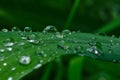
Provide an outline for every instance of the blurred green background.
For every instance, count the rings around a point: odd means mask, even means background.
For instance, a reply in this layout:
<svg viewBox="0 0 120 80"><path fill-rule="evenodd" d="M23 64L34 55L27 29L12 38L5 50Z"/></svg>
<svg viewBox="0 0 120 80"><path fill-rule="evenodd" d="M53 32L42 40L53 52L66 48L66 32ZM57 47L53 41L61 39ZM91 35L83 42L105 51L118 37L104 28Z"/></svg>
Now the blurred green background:
<svg viewBox="0 0 120 80"><path fill-rule="evenodd" d="M112 35L113 34L117 36L119 36L120 32L120 24L120 0L0 0L0 29L6 28L10 30L13 26L19 27L22 31L25 26L29 26L32 27L33 31L41 31L48 25L53 25L57 27L59 31L61 31L66 28L72 31L75 31L80 30L81 32L94 33L98 32L105 33L108 35ZM90 58L76 57L75 55L69 56L64 56L60 59L48 64L44 65L41 69L30 74L24 77L23 80L31 80L32 77L37 80L40 80L36 77L41 75L41 80L119 80L120 78L120 73L119 75L120 69L120 64L118 63L107 62L98 60L95 60Z"/></svg>

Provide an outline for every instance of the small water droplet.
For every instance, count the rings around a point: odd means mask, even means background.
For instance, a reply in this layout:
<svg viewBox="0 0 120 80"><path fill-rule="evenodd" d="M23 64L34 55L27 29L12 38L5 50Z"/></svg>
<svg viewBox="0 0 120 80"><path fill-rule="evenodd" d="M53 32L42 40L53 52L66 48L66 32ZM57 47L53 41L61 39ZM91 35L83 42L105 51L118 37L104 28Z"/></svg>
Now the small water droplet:
<svg viewBox="0 0 120 80"><path fill-rule="evenodd" d="M7 66L7 63L3 63L3 66Z"/></svg>
<svg viewBox="0 0 120 80"><path fill-rule="evenodd" d="M27 38L27 36L25 34L21 33L20 35L21 39L26 40Z"/></svg>
<svg viewBox="0 0 120 80"><path fill-rule="evenodd" d="M39 56L43 55L44 54L44 50L43 52L39 47L36 52L36 55Z"/></svg>
<svg viewBox="0 0 120 80"><path fill-rule="evenodd" d="M37 69L41 67L42 65L43 64L38 64L33 68L36 69Z"/></svg>
<svg viewBox="0 0 120 80"><path fill-rule="evenodd" d="M36 35L32 34L30 36L29 34L27 38L28 42L35 44L39 44L39 40L36 39Z"/></svg>
<svg viewBox="0 0 120 80"><path fill-rule="evenodd" d="M8 51L12 51L12 47L8 47L7 49Z"/></svg>
<svg viewBox="0 0 120 80"><path fill-rule="evenodd" d="M30 27L25 27L24 30L24 32L32 32L32 28Z"/></svg>
<svg viewBox="0 0 120 80"><path fill-rule="evenodd" d="M13 77L9 77L8 80L13 80Z"/></svg>
<svg viewBox="0 0 120 80"><path fill-rule="evenodd" d="M0 52L3 53L5 50L6 49L0 48Z"/></svg>
<svg viewBox="0 0 120 80"><path fill-rule="evenodd" d="M97 55L101 53L96 49L98 48L95 47L94 47L87 48L87 52L88 50L89 52Z"/></svg>
<svg viewBox="0 0 120 80"><path fill-rule="evenodd" d="M62 34L59 33L61 32L56 32L55 35L57 38L61 38L62 40L63 36Z"/></svg>
<svg viewBox="0 0 120 80"><path fill-rule="evenodd" d="M12 71L16 70L16 67L12 67L11 69Z"/></svg>
<svg viewBox="0 0 120 80"><path fill-rule="evenodd" d="M14 45L15 44L13 39L11 38L7 38L4 42L4 46L9 47Z"/></svg>
<svg viewBox="0 0 120 80"><path fill-rule="evenodd" d="M67 30L63 30L62 33L64 35L71 35L71 31L66 29Z"/></svg>
<svg viewBox="0 0 120 80"><path fill-rule="evenodd" d="M17 27L13 27L11 31L14 32L21 32L21 30Z"/></svg>
<svg viewBox="0 0 120 80"><path fill-rule="evenodd" d="M8 32L8 29L4 29L6 28L2 29L2 32Z"/></svg>
<svg viewBox="0 0 120 80"><path fill-rule="evenodd" d="M56 32L58 31L56 27L52 25L48 25L50 26L46 26L46 28L44 28L43 33L53 32L51 33Z"/></svg>
<svg viewBox="0 0 120 80"><path fill-rule="evenodd" d="M26 65L30 64L31 60L32 59L28 56L21 56L19 60L19 63L25 65Z"/></svg>
<svg viewBox="0 0 120 80"><path fill-rule="evenodd" d="M5 57L1 56L0 57L0 61L4 61Z"/></svg>
<svg viewBox="0 0 120 80"><path fill-rule="evenodd" d="M25 45L25 42L20 42L17 44L21 46Z"/></svg>
<svg viewBox="0 0 120 80"><path fill-rule="evenodd" d="M40 63L43 63L43 60L40 60Z"/></svg>

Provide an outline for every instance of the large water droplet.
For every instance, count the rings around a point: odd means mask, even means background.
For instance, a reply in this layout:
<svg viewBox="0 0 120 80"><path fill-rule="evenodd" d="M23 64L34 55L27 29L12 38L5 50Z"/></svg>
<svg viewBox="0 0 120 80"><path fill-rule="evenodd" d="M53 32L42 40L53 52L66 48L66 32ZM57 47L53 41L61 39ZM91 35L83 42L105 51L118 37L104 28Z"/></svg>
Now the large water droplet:
<svg viewBox="0 0 120 80"><path fill-rule="evenodd" d="M8 29L4 29L6 28L2 29L2 32L8 32Z"/></svg>
<svg viewBox="0 0 120 80"><path fill-rule="evenodd" d="M19 60L19 63L25 65L26 65L30 64L31 60L32 59L28 56L21 56Z"/></svg>
<svg viewBox="0 0 120 80"><path fill-rule="evenodd" d="M24 30L24 32L32 32L32 28L30 27L25 27Z"/></svg>
<svg viewBox="0 0 120 80"><path fill-rule="evenodd" d="M13 27L11 31L14 32L21 32L21 30L17 27Z"/></svg>
<svg viewBox="0 0 120 80"><path fill-rule="evenodd" d="M47 25L45 29L44 27L43 33L53 32L57 32L58 31L56 27L51 25L48 26Z"/></svg>
<svg viewBox="0 0 120 80"><path fill-rule="evenodd" d="M9 77L8 80L13 80L13 77Z"/></svg>

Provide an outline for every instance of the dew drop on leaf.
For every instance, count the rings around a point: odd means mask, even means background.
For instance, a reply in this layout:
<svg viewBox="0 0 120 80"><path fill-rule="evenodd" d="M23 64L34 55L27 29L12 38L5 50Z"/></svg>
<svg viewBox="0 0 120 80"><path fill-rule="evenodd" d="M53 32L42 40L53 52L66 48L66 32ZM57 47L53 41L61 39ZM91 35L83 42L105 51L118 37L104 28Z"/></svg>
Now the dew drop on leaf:
<svg viewBox="0 0 120 80"><path fill-rule="evenodd" d="M12 71L16 70L16 67L12 67L11 69Z"/></svg>
<svg viewBox="0 0 120 80"><path fill-rule="evenodd" d="M4 56L0 56L0 61L4 61L5 57Z"/></svg>
<svg viewBox="0 0 120 80"><path fill-rule="evenodd" d="M25 65L26 65L30 64L31 60L32 59L28 56L21 56L19 60L19 63Z"/></svg>
<svg viewBox="0 0 120 80"><path fill-rule="evenodd" d="M3 62L3 66L7 66L7 65L6 61L4 64Z"/></svg>
<svg viewBox="0 0 120 80"><path fill-rule="evenodd" d="M55 35L57 38L61 38L62 39L63 38L63 34L60 34L60 32L56 32Z"/></svg>
<svg viewBox="0 0 120 80"><path fill-rule="evenodd" d="M11 31L14 32L21 32L21 30L17 27L13 27Z"/></svg>
<svg viewBox="0 0 120 80"><path fill-rule="evenodd" d="M21 40L22 38L23 40L27 39L27 37L24 33L20 33Z"/></svg>
<svg viewBox="0 0 120 80"><path fill-rule="evenodd" d="M37 57L38 56L42 56L44 54L44 50L43 52L39 47L36 52Z"/></svg>
<svg viewBox="0 0 120 80"><path fill-rule="evenodd" d="M29 42L34 44L38 44L39 42L40 41L36 39L36 35L32 34L30 35L28 35L27 40Z"/></svg>
<svg viewBox="0 0 120 80"><path fill-rule="evenodd" d="M12 51L12 47L9 47L5 49L9 50L7 51Z"/></svg>
<svg viewBox="0 0 120 80"><path fill-rule="evenodd" d="M41 67L42 65L43 64L38 64L33 68L36 69L37 69Z"/></svg>
<svg viewBox="0 0 120 80"><path fill-rule="evenodd" d="M47 33L52 32L53 33L58 31L56 27L52 25L48 25L50 26L46 26L46 28L44 28L43 33Z"/></svg>
<svg viewBox="0 0 120 80"><path fill-rule="evenodd" d="M67 30L63 30L62 33L64 35L71 35L71 31L66 29Z"/></svg>
<svg viewBox="0 0 120 80"><path fill-rule="evenodd" d="M0 48L0 52L3 53L5 50L6 49Z"/></svg>
<svg viewBox="0 0 120 80"><path fill-rule="evenodd" d="M15 44L11 38L7 38L4 42L4 46L9 47L14 45Z"/></svg>
<svg viewBox="0 0 120 80"><path fill-rule="evenodd" d="M6 28L2 29L2 32L8 32L8 29L4 29Z"/></svg>
<svg viewBox="0 0 120 80"><path fill-rule="evenodd" d="M87 51L96 55L99 55L101 53L96 49L97 48L93 46L93 47L88 48L86 49Z"/></svg>
<svg viewBox="0 0 120 80"><path fill-rule="evenodd" d="M11 77L9 77L8 80L13 80L13 78Z"/></svg>
<svg viewBox="0 0 120 80"><path fill-rule="evenodd" d="M24 30L24 32L32 32L32 28L30 27L25 27Z"/></svg>

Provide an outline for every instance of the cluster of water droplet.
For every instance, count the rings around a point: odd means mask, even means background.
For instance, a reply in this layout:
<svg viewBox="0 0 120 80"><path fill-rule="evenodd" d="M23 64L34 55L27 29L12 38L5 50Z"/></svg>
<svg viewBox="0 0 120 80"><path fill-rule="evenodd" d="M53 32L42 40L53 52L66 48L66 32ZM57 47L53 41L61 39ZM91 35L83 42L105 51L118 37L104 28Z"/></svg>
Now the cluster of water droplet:
<svg viewBox="0 0 120 80"><path fill-rule="evenodd" d="M2 66L6 67L7 65L8 67L9 63L5 62L6 56L3 56L4 53L8 55L7 53L9 53L9 55L12 55L17 54L17 57L15 59L19 65L24 66L28 66L32 64L32 62L35 63L32 60L32 59L35 55L36 62L37 62L33 67L33 69L37 69L43 65L44 61L46 61L46 57L47 59L48 57L47 62L51 61L53 56L59 57L59 51L62 52L66 53L64 54L76 53L80 55L80 56L84 56L84 54L83 54L85 51L93 55L101 55L102 48L102 44L95 39L97 38L92 38L88 43L84 42L79 43L79 40L75 40L77 39L77 37L71 38L73 37L68 37L75 33L76 32L72 32L69 30L63 30L62 32L58 32L57 28L55 26L49 25L43 30L41 34L34 33L30 27L25 27L23 32L17 27L13 27L11 31L9 31L6 29L2 29L2 33L3 31L6 35L7 32L15 32L15 33L19 39L19 41L17 38L11 37L10 36L3 40L3 43L1 43L0 48L0 62L2 62ZM111 53L112 49L113 42L111 39L110 42L109 53ZM10 70L12 71L16 71L17 67L12 65L11 67L10 65ZM54 51L49 51L51 50L46 47L54 48L56 50ZM14 77L10 77L12 76L8 77L8 80L13 80ZM83 44L86 46L81 46ZM28 49L29 48L28 52L26 49ZM1 67L0 70L1 71L2 71ZM22 74L25 72L21 72ZM32 50L33 52L33 53L31 52ZM73 45L74 44L76 45Z"/></svg>

